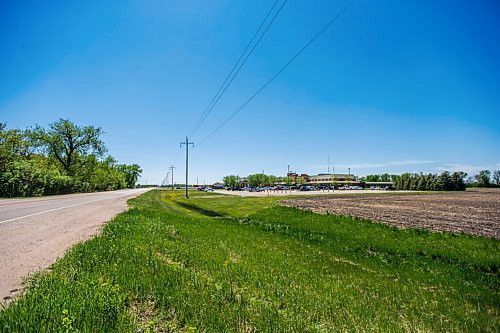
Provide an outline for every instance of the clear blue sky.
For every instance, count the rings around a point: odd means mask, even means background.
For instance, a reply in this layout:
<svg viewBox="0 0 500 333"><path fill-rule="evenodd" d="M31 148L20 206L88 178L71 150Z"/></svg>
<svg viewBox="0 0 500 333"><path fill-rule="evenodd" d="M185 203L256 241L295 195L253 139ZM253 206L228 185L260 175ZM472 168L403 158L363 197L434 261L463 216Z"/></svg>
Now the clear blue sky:
<svg viewBox="0 0 500 333"><path fill-rule="evenodd" d="M244 175L263 171L283 176L289 163L292 170L311 174L327 171L327 157L334 163L336 172L346 172L349 166L355 175L387 172L461 170L472 173L484 168L500 169L500 6L498 1L427 0L403 1L355 0L352 7L231 122L202 144L197 144L270 77L329 20L347 2L289 0L231 87L194 137L195 147L191 152L191 182L213 182L228 174ZM207 105L275 0L237 1L221 0L199 1L132 0L128 1L5 1L0 1L0 121L6 121L9 127L25 128L36 123L44 126L63 117L82 125L92 124L103 128L110 153L122 163L139 163L144 169L142 182L160 183L172 162L176 167L176 182L183 181L184 152L179 152L179 145Z"/></svg>

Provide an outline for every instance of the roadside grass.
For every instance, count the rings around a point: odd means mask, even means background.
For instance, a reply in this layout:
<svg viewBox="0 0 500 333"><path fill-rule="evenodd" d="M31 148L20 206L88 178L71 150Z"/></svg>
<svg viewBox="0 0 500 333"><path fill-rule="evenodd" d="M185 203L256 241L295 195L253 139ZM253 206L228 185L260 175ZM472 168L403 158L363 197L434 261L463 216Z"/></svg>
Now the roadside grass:
<svg viewBox="0 0 500 333"><path fill-rule="evenodd" d="M500 330L499 242L493 239L416 230L403 230L352 218L316 214L276 205L283 197L246 198L191 192L191 200L184 199L180 191L151 191L130 201L132 208L109 223L99 236L76 246L46 272L33 277L25 294L0 312L0 327L3 332L253 332L419 331L494 332Z"/></svg>

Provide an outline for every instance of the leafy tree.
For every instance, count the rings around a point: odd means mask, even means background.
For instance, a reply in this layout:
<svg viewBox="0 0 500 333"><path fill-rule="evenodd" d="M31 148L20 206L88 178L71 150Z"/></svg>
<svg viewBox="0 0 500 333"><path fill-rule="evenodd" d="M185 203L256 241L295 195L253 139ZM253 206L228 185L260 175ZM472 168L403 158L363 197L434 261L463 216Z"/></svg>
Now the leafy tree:
<svg viewBox="0 0 500 333"><path fill-rule="evenodd" d="M99 163L96 170L91 183L94 189L102 191L120 189L126 188L125 174L119 170L119 169L116 165L116 160L109 155L105 160Z"/></svg>
<svg viewBox="0 0 500 333"><path fill-rule="evenodd" d="M277 181L278 181L278 177L277 177L273 175L268 175L266 178L266 185L269 186L274 186Z"/></svg>
<svg viewBox="0 0 500 333"><path fill-rule="evenodd" d="M120 165L111 157L101 160L105 147L99 137L102 131L91 126L80 127L64 120L60 120L47 130L39 126L31 130L7 129L5 122L0 124L0 196L31 196L83 192L98 190L111 190L134 186L138 176L142 171L138 165Z"/></svg>
<svg viewBox="0 0 500 333"><path fill-rule="evenodd" d="M464 181L464 180L467 176L467 173L459 171L460 172L454 172L451 176L452 182L454 186L453 190L454 189L455 190L461 191L466 189L466 185Z"/></svg>
<svg viewBox="0 0 500 333"><path fill-rule="evenodd" d="M455 189L452 183L452 179L450 173L447 171L445 171L441 173L441 175L437 178L439 178L440 190L441 190L447 191Z"/></svg>
<svg viewBox="0 0 500 333"><path fill-rule="evenodd" d="M379 182L380 180L380 176L378 175L367 175L366 177L366 181L369 182Z"/></svg>
<svg viewBox="0 0 500 333"><path fill-rule="evenodd" d="M492 180L493 178L493 183L497 186L499 186L500 184L500 170L495 170L493 173Z"/></svg>
<svg viewBox="0 0 500 333"><path fill-rule="evenodd" d="M26 133L18 129L6 130L6 123L0 123L0 171L6 171L8 164L21 159L25 159L29 157L30 153L30 145L26 138Z"/></svg>
<svg viewBox="0 0 500 333"><path fill-rule="evenodd" d="M482 170L474 177L479 187L490 187L491 185L490 180L491 172L488 170Z"/></svg>
<svg viewBox="0 0 500 333"><path fill-rule="evenodd" d="M101 128L92 126L79 126L65 119L60 119L57 122L50 124L48 131L37 125L32 132L32 136L39 147L45 148L48 154L56 158L63 168L67 175L75 175L75 166L80 162L80 158L88 155L103 156L107 150L103 142L100 137L103 133Z"/></svg>
<svg viewBox="0 0 500 333"><path fill-rule="evenodd" d="M265 186L267 181L267 177L265 174L261 173L257 174L253 174L248 176L248 182L250 186L255 187L260 187Z"/></svg>
<svg viewBox="0 0 500 333"><path fill-rule="evenodd" d="M427 182L427 177L425 175L421 174L419 177L419 180L417 186L417 190L422 191L426 190Z"/></svg>
<svg viewBox="0 0 500 333"><path fill-rule="evenodd" d="M381 182L390 182L391 180L391 178L389 174L385 173L385 174L380 175L379 180Z"/></svg>
<svg viewBox="0 0 500 333"><path fill-rule="evenodd" d="M223 182L225 187L238 187L241 185L240 181L240 177L236 175L231 175L223 177Z"/></svg>
<svg viewBox="0 0 500 333"><path fill-rule="evenodd" d="M296 179L296 184L299 186L301 186L305 184L306 183L306 179L302 176L298 176Z"/></svg>
<svg viewBox="0 0 500 333"><path fill-rule="evenodd" d="M285 176L287 177L283 177L283 181L287 186L291 186L292 185L294 181L293 182L293 177L289 176Z"/></svg>
<svg viewBox="0 0 500 333"><path fill-rule="evenodd" d="M135 188L135 184L136 184L139 177L142 172L142 170L139 165L135 164L128 165L124 164L118 166L119 170L124 173L125 177L126 187L129 188Z"/></svg>

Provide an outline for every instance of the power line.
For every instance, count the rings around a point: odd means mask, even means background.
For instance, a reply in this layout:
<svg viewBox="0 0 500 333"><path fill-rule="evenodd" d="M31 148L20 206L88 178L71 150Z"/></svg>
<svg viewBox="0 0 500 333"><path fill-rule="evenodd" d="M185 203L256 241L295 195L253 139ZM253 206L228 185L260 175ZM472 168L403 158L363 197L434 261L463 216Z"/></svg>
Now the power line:
<svg viewBox="0 0 500 333"><path fill-rule="evenodd" d="M182 151L181 147L179 147L175 156L174 161L173 163L175 164L180 156L181 151Z"/></svg>
<svg viewBox="0 0 500 333"><path fill-rule="evenodd" d="M353 1L352 0L336 15L307 43L276 73L262 86L249 98L225 120L200 142L201 145L203 143L227 123L243 109L258 95L278 76L304 51L332 24L352 5Z"/></svg>
<svg viewBox="0 0 500 333"><path fill-rule="evenodd" d="M210 113L214 108L233 81L247 60L253 52L276 18L288 0L285 0L280 7L259 37L251 49L246 56L245 55L259 33L272 12L276 6L279 0L276 0L273 5L269 10L266 16L255 33L250 41L224 81L222 85L221 85L209 104L192 129L188 134L189 137L193 135L199 128ZM245 57L243 60L244 55ZM243 59L241 63L240 62Z"/></svg>

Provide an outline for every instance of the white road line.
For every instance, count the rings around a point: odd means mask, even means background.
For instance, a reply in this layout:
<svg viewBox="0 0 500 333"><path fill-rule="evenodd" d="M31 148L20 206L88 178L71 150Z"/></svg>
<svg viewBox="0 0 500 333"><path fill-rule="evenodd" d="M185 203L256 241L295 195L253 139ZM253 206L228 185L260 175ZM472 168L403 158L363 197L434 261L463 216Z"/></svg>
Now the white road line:
<svg viewBox="0 0 500 333"><path fill-rule="evenodd" d="M45 211L27 215L10 219L8 220L0 221L0 225L1 224L21 219L25 218L39 215L56 211L68 208L74 207L91 203L108 199L112 199L115 197L110 197L112 198L103 198L86 202L71 205L57 208Z"/></svg>

